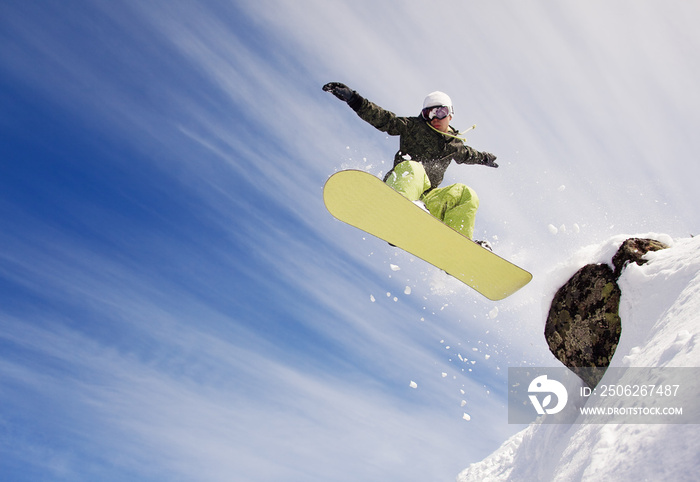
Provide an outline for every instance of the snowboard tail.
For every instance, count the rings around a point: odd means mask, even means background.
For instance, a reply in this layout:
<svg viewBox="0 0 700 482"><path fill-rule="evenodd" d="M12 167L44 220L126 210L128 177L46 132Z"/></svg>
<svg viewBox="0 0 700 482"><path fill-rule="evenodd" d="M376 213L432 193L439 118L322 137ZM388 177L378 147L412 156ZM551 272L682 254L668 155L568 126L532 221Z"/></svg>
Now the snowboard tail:
<svg viewBox="0 0 700 482"><path fill-rule="evenodd" d="M338 219L406 251L443 270L471 287L490 300L500 300L509 296L527 284L533 278L530 273L479 245L443 223L395 191L375 176L360 170L345 170L336 173L329 178L324 187L324 203L331 214Z"/></svg>

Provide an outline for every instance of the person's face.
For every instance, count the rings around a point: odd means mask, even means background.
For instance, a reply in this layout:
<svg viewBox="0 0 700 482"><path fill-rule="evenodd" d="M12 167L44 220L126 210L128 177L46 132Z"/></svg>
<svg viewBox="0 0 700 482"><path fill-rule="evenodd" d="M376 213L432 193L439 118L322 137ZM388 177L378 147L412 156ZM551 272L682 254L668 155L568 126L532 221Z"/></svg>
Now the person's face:
<svg viewBox="0 0 700 482"><path fill-rule="evenodd" d="M435 117L430 121L431 125L437 130L444 132L448 132L450 122L452 118L452 115L448 115L448 116L442 119Z"/></svg>
<svg viewBox="0 0 700 482"><path fill-rule="evenodd" d="M448 132L450 122L453 116L449 113L451 109L446 106L425 107L422 111L422 117L428 121L432 127L441 132Z"/></svg>

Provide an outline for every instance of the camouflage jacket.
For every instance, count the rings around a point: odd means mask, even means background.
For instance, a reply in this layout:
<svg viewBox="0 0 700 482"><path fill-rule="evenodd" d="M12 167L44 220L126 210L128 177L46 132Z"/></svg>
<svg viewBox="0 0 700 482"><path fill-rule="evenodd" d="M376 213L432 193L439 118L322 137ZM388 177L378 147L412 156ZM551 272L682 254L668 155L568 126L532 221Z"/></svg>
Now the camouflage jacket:
<svg viewBox="0 0 700 482"><path fill-rule="evenodd" d="M361 118L376 128L393 136L400 135L399 150L395 155L393 167L408 159L419 162L423 165L431 183L432 188L438 187L441 182L448 167L452 160L459 164L483 164L487 161L484 154L464 144L462 140L439 133L435 130L421 116L409 117L400 117L389 111L384 109L356 94L349 104ZM450 126L449 134L455 136L460 133ZM385 181L392 172L391 170L385 175Z"/></svg>

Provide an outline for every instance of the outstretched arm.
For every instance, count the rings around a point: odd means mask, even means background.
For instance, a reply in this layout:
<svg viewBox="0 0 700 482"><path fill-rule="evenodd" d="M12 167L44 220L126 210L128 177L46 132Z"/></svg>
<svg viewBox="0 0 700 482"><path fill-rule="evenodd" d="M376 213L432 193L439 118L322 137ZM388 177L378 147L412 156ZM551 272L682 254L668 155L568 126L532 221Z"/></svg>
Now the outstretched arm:
<svg viewBox="0 0 700 482"><path fill-rule="evenodd" d="M458 164L472 164L483 165L489 167L498 168L498 165L495 161L497 157L493 154L488 152L481 152L465 144L460 147L459 154L453 157Z"/></svg>
<svg viewBox="0 0 700 482"><path fill-rule="evenodd" d="M364 120L378 129L391 135L401 135L407 132L408 121L407 118L397 116L393 113L367 100L361 96L355 91L343 84L338 82L332 82L323 86L323 90L331 93L341 100L345 102Z"/></svg>

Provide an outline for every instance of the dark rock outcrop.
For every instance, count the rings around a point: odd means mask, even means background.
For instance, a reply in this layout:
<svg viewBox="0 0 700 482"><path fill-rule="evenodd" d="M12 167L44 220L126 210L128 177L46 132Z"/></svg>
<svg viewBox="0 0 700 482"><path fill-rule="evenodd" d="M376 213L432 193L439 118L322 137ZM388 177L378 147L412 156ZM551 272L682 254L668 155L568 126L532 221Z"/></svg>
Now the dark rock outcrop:
<svg viewBox="0 0 700 482"><path fill-rule="evenodd" d="M545 328L545 335L551 352L589 385L594 387L602 376L598 368L608 366L616 348L621 332L621 321L618 313L621 293L612 269L607 264L591 264L583 267L563 286L558 290L552 302Z"/></svg>
<svg viewBox="0 0 700 482"><path fill-rule="evenodd" d="M624 242L613 258L614 271L608 264L590 264L583 267L565 284L557 291L551 304L545 327L545 336L551 352L566 366L572 370L591 387L595 387L605 372L615 352L622 330L622 321L619 315L619 305L621 294L617 281L623 270L631 261L641 265L647 261L642 258L647 252L667 248L663 243L649 239L630 238Z"/></svg>
<svg viewBox="0 0 700 482"><path fill-rule="evenodd" d="M615 269L615 275L617 280L620 276L624 268L631 262L641 265L645 264L647 261L643 259L644 255L651 251L656 251L668 248L668 246L658 240L639 238L632 238L625 240L612 259L612 263Z"/></svg>

